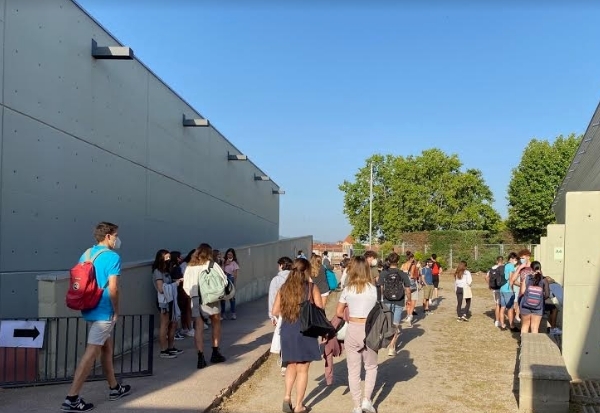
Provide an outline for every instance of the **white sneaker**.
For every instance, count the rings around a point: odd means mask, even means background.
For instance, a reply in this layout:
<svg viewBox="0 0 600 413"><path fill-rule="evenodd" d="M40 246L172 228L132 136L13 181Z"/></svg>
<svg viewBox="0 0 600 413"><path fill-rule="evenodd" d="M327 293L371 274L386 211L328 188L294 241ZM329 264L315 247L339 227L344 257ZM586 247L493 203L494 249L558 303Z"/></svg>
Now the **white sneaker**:
<svg viewBox="0 0 600 413"><path fill-rule="evenodd" d="M359 407L355 408L352 411L352 413L363 413L361 408Z"/></svg>
<svg viewBox="0 0 600 413"><path fill-rule="evenodd" d="M184 334L189 337L194 337L195 333L195 330L193 329L189 329L191 330L186 331Z"/></svg>
<svg viewBox="0 0 600 413"><path fill-rule="evenodd" d="M521 318L517 317L515 317L515 321L519 323L521 323Z"/></svg>
<svg viewBox="0 0 600 413"><path fill-rule="evenodd" d="M361 407L362 412L371 413L376 413L376 411L372 404L372 402L366 399L363 399Z"/></svg>
<svg viewBox="0 0 600 413"><path fill-rule="evenodd" d="M499 321L496 320L494 323L495 328L496 327L500 327L500 325Z"/></svg>

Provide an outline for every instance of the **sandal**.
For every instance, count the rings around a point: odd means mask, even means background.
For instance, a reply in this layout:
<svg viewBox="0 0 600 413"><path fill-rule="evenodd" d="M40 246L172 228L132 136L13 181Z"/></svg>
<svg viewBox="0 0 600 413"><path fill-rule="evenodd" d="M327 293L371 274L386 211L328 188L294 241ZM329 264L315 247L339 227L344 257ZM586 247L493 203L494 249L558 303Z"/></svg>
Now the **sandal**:
<svg viewBox="0 0 600 413"><path fill-rule="evenodd" d="M285 413L293 413L293 409L292 407L291 400L285 400L285 398L282 404L282 412Z"/></svg>
<svg viewBox="0 0 600 413"><path fill-rule="evenodd" d="M311 409L309 407L305 406L302 410L296 410L294 409L293 413L308 413Z"/></svg>

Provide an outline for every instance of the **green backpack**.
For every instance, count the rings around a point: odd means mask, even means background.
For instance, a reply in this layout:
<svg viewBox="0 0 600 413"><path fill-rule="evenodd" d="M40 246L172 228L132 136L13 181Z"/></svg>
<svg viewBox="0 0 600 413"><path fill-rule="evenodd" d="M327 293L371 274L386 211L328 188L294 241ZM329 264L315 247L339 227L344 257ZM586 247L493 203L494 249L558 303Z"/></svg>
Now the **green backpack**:
<svg viewBox="0 0 600 413"><path fill-rule="evenodd" d="M214 268L214 261L210 261L208 268L200 273L198 284L198 294L203 304L210 304L225 299L226 293L226 289L228 286L228 281L224 279L221 273Z"/></svg>

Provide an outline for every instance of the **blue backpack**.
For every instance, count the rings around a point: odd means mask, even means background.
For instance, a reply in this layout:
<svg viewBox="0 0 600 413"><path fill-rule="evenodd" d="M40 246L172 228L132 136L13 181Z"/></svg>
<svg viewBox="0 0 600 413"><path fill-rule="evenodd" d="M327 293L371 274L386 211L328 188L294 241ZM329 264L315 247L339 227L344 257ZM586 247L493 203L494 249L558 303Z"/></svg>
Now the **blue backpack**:
<svg viewBox="0 0 600 413"><path fill-rule="evenodd" d="M336 276L334 272L333 271L326 268L325 267L326 278L328 285L328 286L330 290L334 290L336 289L338 285L338 281Z"/></svg>
<svg viewBox="0 0 600 413"><path fill-rule="evenodd" d="M529 276L526 281L526 288L524 294L522 298L522 306L527 309L534 311L539 311L543 309L544 303L544 296L543 281L540 281L540 285L533 285L533 278Z"/></svg>

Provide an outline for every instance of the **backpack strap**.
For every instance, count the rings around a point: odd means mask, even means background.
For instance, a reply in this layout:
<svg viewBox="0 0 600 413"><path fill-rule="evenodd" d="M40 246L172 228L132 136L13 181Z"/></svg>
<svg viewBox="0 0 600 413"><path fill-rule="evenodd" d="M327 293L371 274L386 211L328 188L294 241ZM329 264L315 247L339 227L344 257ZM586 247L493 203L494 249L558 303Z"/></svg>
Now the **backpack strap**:
<svg viewBox="0 0 600 413"><path fill-rule="evenodd" d="M103 248L95 253L92 257L91 254L91 248L89 248L84 254L85 258L85 262L89 262L93 264L98 256L105 252L106 252L110 249L106 248ZM104 289L108 288L109 283L107 278L107 281L103 288Z"/></svg>

